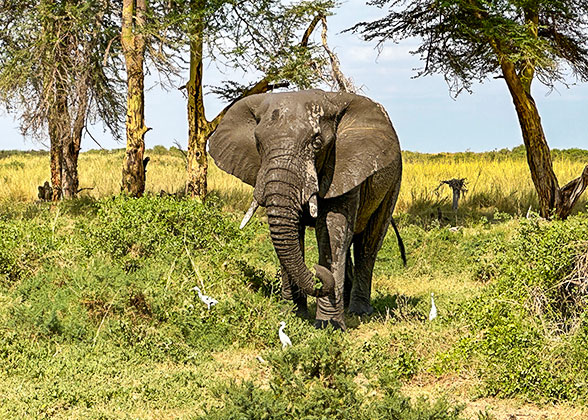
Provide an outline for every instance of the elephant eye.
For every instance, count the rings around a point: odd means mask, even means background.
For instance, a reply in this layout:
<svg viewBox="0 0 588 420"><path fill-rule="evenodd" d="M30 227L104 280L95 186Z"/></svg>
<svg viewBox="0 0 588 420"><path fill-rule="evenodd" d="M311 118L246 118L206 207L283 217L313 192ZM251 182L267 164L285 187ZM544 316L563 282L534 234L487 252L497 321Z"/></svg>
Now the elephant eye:
<svg viewBox="0 0 588 420"><path fill-rule="evenodd" d="M322 147L322 142L320 138L321 137L315 136L311 143L313 149L318 150Z"/></svg>

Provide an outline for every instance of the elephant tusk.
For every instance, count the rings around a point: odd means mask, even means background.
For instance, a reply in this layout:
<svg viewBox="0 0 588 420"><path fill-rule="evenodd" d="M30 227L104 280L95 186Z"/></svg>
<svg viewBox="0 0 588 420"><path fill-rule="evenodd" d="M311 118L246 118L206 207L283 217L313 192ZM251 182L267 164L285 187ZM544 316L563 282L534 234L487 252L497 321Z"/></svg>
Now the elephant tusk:
<svg viewBox="0 0 588 420"><path fill-rule="evenodd" d="M241 223L240 225L240 229L243 229L250 220L259 206L258 202L254 199L253 200Z"/></svg>
<svg viewBox="0 0 588 420"><path fill-rule="evenodd" d="M310 197L309 204L309 210L310 214L313 218L317 218L318 214L318 211L317 198L316 194L314 194Z"/></svg>

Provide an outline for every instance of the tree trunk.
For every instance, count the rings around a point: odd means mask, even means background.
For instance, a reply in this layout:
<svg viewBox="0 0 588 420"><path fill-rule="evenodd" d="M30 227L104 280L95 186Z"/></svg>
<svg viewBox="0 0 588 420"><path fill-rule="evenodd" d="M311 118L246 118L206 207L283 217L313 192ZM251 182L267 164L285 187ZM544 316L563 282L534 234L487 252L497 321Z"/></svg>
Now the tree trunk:
<svg viewBox="0 0 588 420"><path fill-rule="evenodd" d="M75 198L79 189L78 162L82 133L85 123L89 100L88 93L90 82L90 55L98 40L90 35L82 43L68 32L68 23L71 18L66 9L77 3L70 0L61 3L50 0L43 0L43 6L55 10L53 16L43 21L44 32L51 37L56 37L50 53L44 59L43 94L47 102L47 121L51 146L51 163L52 195L53 201L62 198ZM103 14L98 16L98 22L102 21ZM79 74L79 69L85 69L83 74Z"/></svg>
<svg viewBox="0 0 588 420"><path fill-rule="evenodd" d="M48 124L49 126L50 148L50 165L51 175L52 197L52 201L57 201L61 199L62 185L62 142L57 130L55 122L50 120Z"/></svg>
<svg viewBox="0 0 588 420"><path fill-rule="evenodd" d="M208 166L206 144L209 133L209 124L205 116L203 97L203 54L202 31L202 21L193 23L193 31L190 43L190 78L187 85L188 99L188 147L187 162L188 178L186 187L188 194L192 197L204 198L207 192L207 172ZM192 1L193 10L203 7L201 1Z"/></svg>
<svg viewBox="0 0 588 420"><path fill-rule="evenodd" d="M87 73L82 77L83 81L77 95L79 100L77 107L75 118L73 122L68 120L68 135L65 139L63 146L63 193L65 198L72 198L76 197L79 190L78 158L81 146L81 140L86 121L86 115L89 101L88 94L89 76Z"/></svg>
<svg viewBox="0 0 588 420"><path fill-rule="evenodd" d="M121 40L127 73L127 100L126 133L127 139L126 152L123 164L121 190L134 197L140 197L145 191L145 173L143 163L145 145L144 136L148 129L145 125L144 116L144 78L143 67L145 47L145 41L141 31L146 10L146 0L123 0Z"/></svg>
<svg viewBox="0 0 588 420"><path fill-rule="evenodd" d="M556 215L561 219L567 218L570 214L574 206L581 195L588 186L588 165L586 165L580 177L577 178L571 181L563 187L559 189L556 201Z"/></svg>
<svg viewBox="0 0 588 420"><path fill-rule="evenodd" d="M63 195L63 163L64 153L63 151L65 140L68 136L69 126L69 116L67 102L67 98L64 90L60 88L60 80L55 83L57 87L52 89L52 96L48 116L48 124L51 149L51 180L53 191L52 201L56 201L61 199Z"/></svg>
<svg viewBox="0 0 588 420"><path fill-rule="evenodd" d="M79 189L78 162L80 147L80 138L74 133L66 137L65 141L63 144L63 178L62 176L63 184L63 194L64 198L75 198Z"/></svg>
<svg viewBox="0 0 588 420"><path fill-rule="evenodd" d="M559 190L558 181L554 172L550 151L542 126L540 116L534 100L516 72L514 64L503 59L501 65L503 74L512 97L518 117L527 154L527 159L534 185L539 197L540 207L540 213L542 217L549 218L555 209Z"/></svg>
<svg viewBox="0 0 588 420"><path fill-rule="evenodd" d="M50 71L45 71L43 83L43 94L47 99L47 121L50 144L50 163L52 194L52 200L57 201L62 198L63 184L63 142L67 132L66 116L68 116L67 101L67 91L64 87L63 83L64 73L64 58L67 54L66 48L63 42L57 42L53 51L53 54L43 58L47 60L57 63L56 68ZM55 19L48 19L43 22L44 30L48 33L56 33ZM44 1L43 4L46 7L52 6L51 2Z"/></svg>
<svg viewBox="0 0 588 420"><path fill-rule="evenodd" d="M188 117L188 142L187 165L188 178L186 188L187 193L192 197L198 197L203 200L207 193L207 177L208 163L206 147L207 139L213 130L211 124L206 120L203 97L203 22L199 16L191 23L190 46L190 77L186 86L188 95L187 113ZM204 0L191 0L192 12L197 13L205 7Z"/></svg>
<svg viewBox="0 0 588 420"><path fill-rule="evenodd" d="M505 58L497 41L489 40L500 61L501 69L515 106L521 129L532 179L539 198L541 216L545 218L556 216L562 219L567 218L578 199L588 185L588 165L580 177L570 182L560 189L554 171L549 147L546 140L537 106L531 94L531 86L535 73L535 67L533 62L529 60L519 63L520 70L518 74L515 64ZM525 20L530 34L536 38L538 33L539 21L537 10L528 7L525 11Z"/></svg>
<svg viewBox="0 0 588 420"><path fill-rule="evenodd" d="M538 194L540 205L540 216L550 219L553 215L563 220L568 217L577 201L583 192L588 186L588 164L585 168L581 176L560 188L554 171L549 147L546 140L538 110L530 92L530 80L526 71L527 81L521 79L515 70L514 64L504 60L501 64L502 71L513 100L521 128L523 140L526 150L528 163L535 188Z"/></svg>

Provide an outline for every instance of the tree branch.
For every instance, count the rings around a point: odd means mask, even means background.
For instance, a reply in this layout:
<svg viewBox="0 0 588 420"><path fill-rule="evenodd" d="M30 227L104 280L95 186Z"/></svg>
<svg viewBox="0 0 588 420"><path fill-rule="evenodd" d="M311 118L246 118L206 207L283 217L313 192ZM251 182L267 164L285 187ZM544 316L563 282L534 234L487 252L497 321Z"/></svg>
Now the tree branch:
<svg viewBox="0 0 588 420"><path fill-rule="evenodd" d="M207 127L208 135L212 134L216 129L218 125L230 107L239 100L254 94L264 93L277 88L290 86L288 82L282 82L275 84L270 84L268 75L244 92L223 109L219 113L212 121L208 122ZM305 47L307 46L311 35L319 21L324 18L324 14L318 14L311 22L305 32L300 42L300 46Z"/></svg>
<svg viewBox="0 0 588 420"><path fill-rule="evenodd" d="M322 14L317 14L311 22L309 26L306 30L304 34L300 43L300 46L305 47L307 48L310 37L319 21L320 21L326 17Z"/></svg>
<svg viewBox="0 0 588 420"><path fill-rule="evenodd" d="M329 49L327 42L327 21L324 15L319 17L322 22L323 27L321 36L322 40L323 47L329 56L331 64L333 77L338 86L340 91L345 92L350 92L354 93L356 90L354 87L352 82L344 75L340 69L338 57Z"/></svg>
<svg viewBox="0 0 588 420"><path fill-rule="evenodd" d="M103 150L106 150L101 145L95 138L87 128L88 127L85 127L85 131L96 144Z"/></svg>
<svg viewBox="0 0 588 420"><path fill-rule="evenodd" d="M114 37L108 42L107 47L105 51L102 64L103 64L103 67L106 67L110 51L112 44L115 39L119 38L119 35L118 35Z"/></svg>

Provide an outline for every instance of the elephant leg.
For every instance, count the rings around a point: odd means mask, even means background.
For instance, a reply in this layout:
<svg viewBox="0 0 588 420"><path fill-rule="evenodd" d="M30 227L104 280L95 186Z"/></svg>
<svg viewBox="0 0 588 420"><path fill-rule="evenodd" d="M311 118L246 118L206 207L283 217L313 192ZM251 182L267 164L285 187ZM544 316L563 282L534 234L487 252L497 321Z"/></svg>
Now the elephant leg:
<svg viewBox="0 0 588 420"><path fill-rule="evenodd" d="M364 230L353 238L354 259L355 267L354 275L355 275L353 287L351 291L350 303L348 309L350 313L361 315L365 314L369 315L373 313L373 308L371 305L371 291L373 271L378 251L381 247L386 234L398 194L398 189L396 188L388 193L377 209L371 216Z"/></svg>
<svg viewBox="0 0 588 420"><path fill-rule="evenodd" d="M296 315L303 318L309 318L309 315L307 303L307 296L299 287L293 279L289 278L284 267L281 265L282 281L282 298L288 300L292 300L296 306ZM302 253L304 258L305 226L301 226L299 232L299 237Z"/></svg>
<svg viewBox="0 0 588 420"><path fill-rule="evenodd" d="M323 207L327 209L317 218L316 231L319 250L319 264L330 269L335 279L335 286L334 293L328 296L317 298L316 320L315 327L324 327L330 324L336 328L345 329L344 314L344 294L347 264L346 262L352 239L359 199L358 188L345 195L329 200L329 205Z"/></svg>
<svg viewBox="0 0 588 420"><path fill-rule="evenodd" d="M344 307L347 308L349 307L351 292L354 281L354 266L353 261L351 255L351 249L348 249L346 257L345 281L344 284Z"/></svg>

